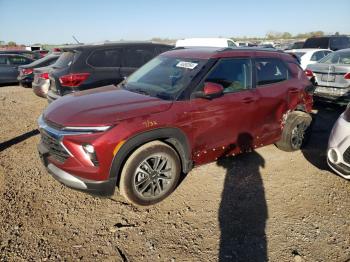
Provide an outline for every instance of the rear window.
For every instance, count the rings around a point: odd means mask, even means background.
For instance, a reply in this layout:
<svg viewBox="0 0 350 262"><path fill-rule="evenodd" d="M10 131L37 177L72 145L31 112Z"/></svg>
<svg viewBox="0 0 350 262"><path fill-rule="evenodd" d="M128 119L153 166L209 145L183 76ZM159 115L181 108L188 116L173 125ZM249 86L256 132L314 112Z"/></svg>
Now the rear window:
<svg viewBox="0 0 350 262"><path fill-rule="evenodd" d="M304 44L303 48L315 48L328 49L329 47L329 38L327 37L320 37L318 38L311 38L307 39L305 43Z"/></svg>
<svg viewBox="0 0 350 262"><path fill-rule="evenodd" d="M331 38L330 45L331 49L336 50L348 48L350 48L350 38L346 37L333 37L335 38Z"/></svg>
<svg viewBox="0 0 350 262"><path fill-rule="evenodd" d="M52 64L56 61L58 57L56 56L51 56L49 55L35 61L31 64L31 66L36 67L40 66L42 67L47 66Z"/></svg>
<svg viewBox="0 0 350 262"><path fill-rule="evenodd" d="M62 53L58 60L56 61L55 66L55 67L60 68L69 67L72 63L74 59L75 55L75 52L71 51L67 51L63 53Z"/></svg>
<svg viewBox="0 0 350 262"><path fill-rule="evenodd" d="M350 64L350 51L339 51L330 54L319 61L319 63L332 64Z"/></svg>

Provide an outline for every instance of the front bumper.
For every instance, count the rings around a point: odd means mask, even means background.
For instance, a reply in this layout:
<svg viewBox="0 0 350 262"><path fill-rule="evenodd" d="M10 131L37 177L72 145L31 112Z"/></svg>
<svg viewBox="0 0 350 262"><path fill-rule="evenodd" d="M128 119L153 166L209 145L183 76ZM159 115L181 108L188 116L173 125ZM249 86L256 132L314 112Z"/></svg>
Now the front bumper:
<svg viewBox="0 0 350 262"><path fill-rule="evenodd" d="M37 147L40 158L47 170L55 179L69 187L79 190L81 190L100 195L112 195L115 190L117 177L108 177L101 175L101 171L99 167L84 165L82 162L75 158L67 148L63 145L62 140L65 135L69 135L72 136L72 132L64 131L52 128L53 127L47 125L41 117L38 119L39 125L39 129L41 133L41 140ZM63 152L58 153L57 144L55 150L50 146L56 142L49 142L52 144L47 144L47 139L45 143L44 137L47 137L48 135L57 141L67 153L66 158L61 159L57 158L57 152L61 157ZM86 137L86 133L73 132L77 135L84 134ZM83 174L88 175L86 178Z"/></svg>
<svg viewBox="0 0 350 262"><path fill-rule="evenodd" d="M327 154L327 158L328 164L332 170L341 176L347 179L350 179L350 161L348 157L347 153L350 147L350 123L345 120L342 114L335 124L333 128L330 136ZM333 155L336 155L336 162L331 154L333 151Z"/></svg>
<svg viewBox="0 0 350 262"><path fill-rule="evenodd" d="M65 171L61 169L54 164L48 161L49 153L47 149L40 143L38 146L38 150L40 158L49 173L55 179L65 185L71 188L88 192L93 194L104 195L111 195L114 193L116 185L116 178L112 178L108 180L104 181L98 181L86 179L76 176Z"/></svg>

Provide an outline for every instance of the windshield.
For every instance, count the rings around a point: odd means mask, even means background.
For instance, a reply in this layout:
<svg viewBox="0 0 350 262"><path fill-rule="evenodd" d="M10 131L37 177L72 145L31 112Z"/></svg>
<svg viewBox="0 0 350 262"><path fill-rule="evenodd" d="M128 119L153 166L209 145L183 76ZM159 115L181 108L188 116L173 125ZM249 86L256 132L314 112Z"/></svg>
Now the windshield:
<svg viewBox="0 0 350 262"><path fill-rule="evenodd" d="M130 91L152 96L167 100L174 100L178 94L188 86L192 80L208 60L196 59L189 59L170 57L162 56L158 56L143 66L128 78L123 85L124 88Z"/></svg>
<svg viewBox="0 0 350 262"><path fill-rule="evenodd" d="M339 51L341 52L337 52L331 53L327 56L320 60L319 63L330 64L350 64L350 51Z"/></svg>

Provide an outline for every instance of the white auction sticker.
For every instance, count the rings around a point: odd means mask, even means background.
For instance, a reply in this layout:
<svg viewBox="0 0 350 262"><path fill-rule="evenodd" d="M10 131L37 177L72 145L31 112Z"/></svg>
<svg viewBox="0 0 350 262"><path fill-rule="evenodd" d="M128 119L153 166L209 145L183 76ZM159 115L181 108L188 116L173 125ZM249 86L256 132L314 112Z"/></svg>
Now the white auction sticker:
<svg viewBox="0 0 350 262"><path fill-rule="evenodd" d="M189 69L193 69L199 64L197 63L187 62L185 61L181 61L175 66L177 67Z"/></svg>

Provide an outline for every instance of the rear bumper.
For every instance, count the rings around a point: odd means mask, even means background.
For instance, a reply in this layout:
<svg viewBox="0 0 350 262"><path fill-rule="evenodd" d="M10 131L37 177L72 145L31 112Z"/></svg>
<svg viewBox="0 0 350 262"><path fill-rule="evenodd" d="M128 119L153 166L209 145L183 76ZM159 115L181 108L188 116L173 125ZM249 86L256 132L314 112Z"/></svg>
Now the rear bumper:
<svg viewBox="0 0 350 262"><path fill-rule="evenodd" d="M350 101L350 89L341 89L344 90L346 94L342 95L332 94L331 90L332 91L334 89L338 90L337 88L331 87L326 87L329 88L329 93L322 92L317 92L317 85L315 91L313 95L315 100L318 101L322 101L326 102L331 103L342 105L347 105Z"/></svg>
<svg viewBox="0 0 350 262"><path fill-rule="evenodd" d="M98 181L86 179L76 176L61 169L52 163L48 161L49 152L41 142L38 146L38 150L40 158L42 162L51 176L58 181L63 184L71 188L88 192L94 194L106 196L114 193L116 185L116 178L111 178L108 180L102 181Z"/></svg>
<svg viewBox="0 0 350 262"><path fill-rule="evenodd" d="M342 105L346 105L350 103L350 95L344 96L336 96L321 94L316 94L315 92L314 96L314 100L317 101L319 101L336 104Z"/></svg>
<svg viewBox="0 0 350 262"><path fill-rule="evenodd" d="M25 76L18 76L17 79L18 80L20 84L31 84L33 81L34 80L33 77Z"/></svg>
<svg viewBox="0 0 350 262"><path fill-rule="evenodd" d="M41 97L46 98L47 96L48 89L49 87L49 83L46 83L38 85L33 82L32 85L33 92L38 96Z"/></svg>

